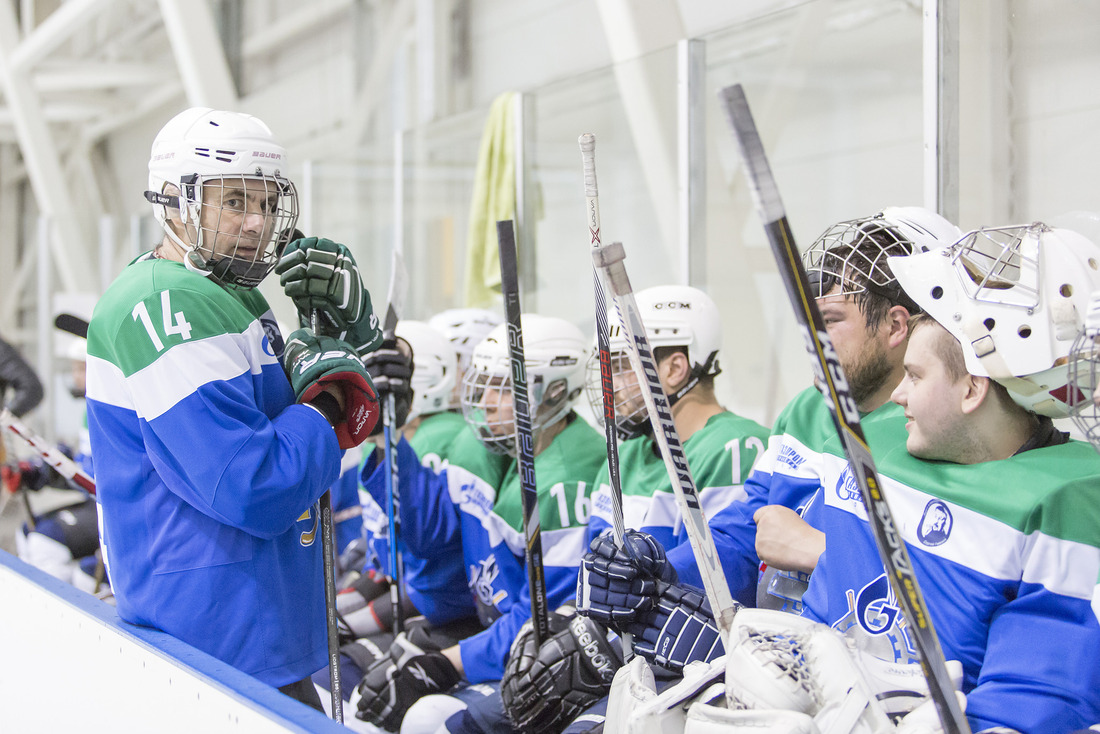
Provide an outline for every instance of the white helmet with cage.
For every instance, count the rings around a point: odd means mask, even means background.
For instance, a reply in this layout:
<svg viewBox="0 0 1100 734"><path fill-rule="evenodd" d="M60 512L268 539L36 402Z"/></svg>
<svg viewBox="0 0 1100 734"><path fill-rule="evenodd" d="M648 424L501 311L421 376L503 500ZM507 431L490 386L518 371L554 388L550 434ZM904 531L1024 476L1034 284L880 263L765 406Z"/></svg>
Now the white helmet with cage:
<svg viewBox="0 0 1100 734"><path fill-rule="evenodd" d="M270 128L255 116L195 106L176 115L164 126L153 141L149 163L149 188L144 195L153 205L154 215L171 240L185 251L184 265L193 271L213 277L226 284L242 288L254 288L274 267L282 248L293 232L298 216L297 192L287 177L287 151L274 139ZM257 213L264 217L258 234L247 233L243 222L219 227L224 217L240 216L250 210L248 200L255 198L260 201ZM171 224L175 211L186 235L186 242Z"/></svg>
<svg viewBox="0 0 1100 734"><path fill-rule="evenodd" d="M1100 287L1100 247L1075 231L1053 228L1039 222L1027 225L975 229L946 250L890 259L890 265L904 290L962 344L966 368L973 375L990 377L1004 386L1017 404L1042 415L1061 418L1069 415L1068 375L1070 350L1087 311L1089 296Z"/></svg>
<svg viewBox="0 0 1100 734"><path fill-rule="evenodd" d="M540 431L566 418L583 387L584 367L588 356L587 341L579 329L564 319L523 313L521 321L532 433L536 442ZM475 347L469 368L463 377L462 408L467 422L490 451L515 456L515 430L511 383L511 366L507 324L500 324Z"/></svg>
<svg viewBox="0 0 1100 734"><path fill-rule="evenodd" d="M450 340L456 352L458 360L458 380L467 371L474 348L496 327L504 320L493 311L477 308L452 308L436 314L429 319L428 324L435 328ZM461 404L461 389L454 391L450 407L459 408Z"/></svg>
<svg viewBox="0 0 1100 734"><path fill-rule="evenodd" d="M1100 452L1100 289L1091 295L1083 326L1072 346L1069 359L1069 391L1071 418L1086 439Z"/></svg>
<svg viewBox="0 0 1100 734"><path fill-rule="evenodd" d="M908 255L948 247L962 237L962 231L940 215L925 208L911 207L888 207L872 216L839 222L829 228L801 255L813 296L819 298L828 294L838 283L842 288L832 295L857 295L871 293L884 298L891 303L904 306L913 314L917 307L899 286L887 263L888 257Z"/></svg>
<svg viewBox="0 0 1100 734"><path fill-rule="evenodd" d="M405 339L412 347L414 368L411 382L413 397L408 420L444 411L449 409L456 381L457 361L456 354L451 342L436 329L424 322L412 320L400 320L396 328L396 336Z"/></svg>
<svg viewBox="0 0 1100 734"><path fill-rule="evenodd" d="M714 377L720 373L721 322L718 307L707 294L694 287L678 285L662 285L639 291L635 298L651 349L656 350L661 347L684 347L692 371L688 381L673 394L668 396L670 404L674 404L705 377ZM616 427L621 438L629 438L645 432L649 425L639 380L626 377L633 374L627 354L628 345L616 311L612 306L608 313L609 342L613 383L615 387ZM602 387L598 354L593 354L588 363L586 373L586 393L596 419L602 424L604 415Z"/></svg>

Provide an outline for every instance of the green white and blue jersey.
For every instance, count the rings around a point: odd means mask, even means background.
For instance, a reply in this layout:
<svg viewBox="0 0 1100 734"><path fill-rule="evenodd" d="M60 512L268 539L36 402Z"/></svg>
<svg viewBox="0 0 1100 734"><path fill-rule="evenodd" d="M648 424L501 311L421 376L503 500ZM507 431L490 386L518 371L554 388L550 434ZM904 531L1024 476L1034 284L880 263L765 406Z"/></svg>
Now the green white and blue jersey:
<svg viewBox="0 0 1100 734"><path fill-rule="evenodd" d="M313 505L338 476L341 455L333 429L317 411L298 404L281 365L282 337L265 300L258 292L225 289L178 263L146 256L131 264L100 299L89 328L87 408L102 524L102 542L120 617L134 624L158 628L276 687L302 679L326 664L326 632L319 528Z"/></svg>
<svg viewBox="0 0 1100 734"><path fill-rule="evenodd" d="M1083 728L1100 720L1100 594L1100 458L1089 444L1074 441L1027 450L1003 460L967 465L916 459L906 451L905 417L899 406L887 418L864 425L884 493L908 552L946 658L963 663L968 718L974 731L1004 725L1023 732L1063 732ZM875 546L860 491L836 438L823 451L823 502L815 503L809 512L826 532L828 545L803 597L805 615L844 631L872 654L891 661L917 662L914 643Z"/></svg>

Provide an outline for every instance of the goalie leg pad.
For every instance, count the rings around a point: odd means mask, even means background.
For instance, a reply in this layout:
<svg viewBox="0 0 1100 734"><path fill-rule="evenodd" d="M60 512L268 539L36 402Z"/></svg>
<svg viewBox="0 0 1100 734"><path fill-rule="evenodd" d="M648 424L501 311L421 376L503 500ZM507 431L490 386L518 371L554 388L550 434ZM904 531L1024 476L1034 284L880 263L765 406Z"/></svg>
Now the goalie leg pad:
<svg viewBox="0 0 1100 734"><path fill-rule="evenodd" d="M751 734L822 734L811 716L799 712L776 710L732 710L696 701L688 710L683 734L735 734L739 732L751 732Z"/></svg>

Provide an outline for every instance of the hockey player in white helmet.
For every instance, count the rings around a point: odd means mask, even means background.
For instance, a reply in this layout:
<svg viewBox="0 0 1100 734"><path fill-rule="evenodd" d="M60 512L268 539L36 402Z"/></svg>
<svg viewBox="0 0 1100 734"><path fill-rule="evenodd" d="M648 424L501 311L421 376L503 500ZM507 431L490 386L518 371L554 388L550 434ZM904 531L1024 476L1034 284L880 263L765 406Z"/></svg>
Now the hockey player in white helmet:
<svg viewBox="0 0 1100 734"><path fill-rule="evenodd" d="M481 445L508 458L507 472L494 487L469 479L469 472L455 472L453 464L432 478L424 468L416 485L419 495L401 502L402 542L411 551L426 558L459 553L464 559L469 588L486 629L442 650L429 638L413 633L394 642L391 663L383 661L367 673L357 690L359 717L393 731L397 726L436 729L493 686L465 684L490 684L500 679L510 647L530 612L520 485L515 453L510 360L506 326L500 324L476 348L463 383L463 411ZM559 318L524 314L522 325L533 435L547 601L551 610L573 598L577 569L588 513L589 482L604 459L604 445L597 432L573 411L573 403L582 392L588 342L578 328ZM412 471L412 453L399 452L402 471ZM381 483L372 476L366 486L378 500ZM445 692L455 686L453 696L421 698L429 694ZM555 618L555 632L562 622Z"/></svg>
<svg viewBox="0 0 1100 734"><path fill-rule="evenodd" d="M1092 604L1100 561L1100 459L1086 443L1069 440L1046 416L1065 414L1066 359L1100 275L1090 263L1100 262L1100 248L1073 232L1035 225L973 231L948 250L890 259L890 266L908 295L926 311L914 324L904 362L905 376L891 396L905 414L867 433L883 489L905 542L945 656L962 662L971 729L1004 726L1027 732L1070 731L1100 720L1100 663L1092 652L1100 645L1100 627ZM862 650L893 663L917 660L907 624L891 591L845 458L835 443L823 455L823 497L818 512L829 542L804 595L804 615L845 632Z"/></svg>
<svg viewBox="0 0 1100 734"><path fill-rule="evenodd" d="M346 247L337 259L321 256L326 240L289 240L299 211L285 151L262 121L246 114L193 107L174 116L155 137L150 157L148 198L164 234L153 250L129 265L98 302L88 330L87 405L105 555L121 619L162 630L320 709L309 675L327 663L321 544L314 542L318 522L312 507L338 476L342 449L360 443L377 421L377 400L359 357L381 341L368 297ZM254 287L273 269L283 249L289 258L283 279L305 324L314 308L325 313L319 334L302 328L284 340L265 298Z"/></svg>
<svg viewBox="0 0 1100 734"><path fill-rule="evenodd" d="M475 348L493 329L503 322L502 317L493 311L479 308L452 308L436 314L429 319L428 324L442 333L449 339L456 352L458 361L458 370L450 407L460 409L463 376L468 368Z"/></svg>
<svg viewBox="0 0 1100 734"><path fill-rule="evenodd" d="M636 297L660 380L671 405L672 416L706 511L712 514L743 494L742 484L767 439L767 429L727 410L715 398L714 379L720 373L721 321L717 306L705 292L688 286L666 285L641 290ZM584 616L535 650L531 631L526 629L514 647L502 688L503 702L515 731L558 732L573 718L606 695L609 685L578 642L579 632L596 641L606 636L606 629ZM611 362L618 432L627 438L619 448L625 526L642 531L650 542L673 548L686 540L686 532L668 475L652 434L641 391L643 387L630 365L625 338L613 309L609 312ZM593 541L614 545L610 532L612 521L609 470L606 460L595 480L586 546ZM599 361L595 355L589 360L587 386L594 413L603 418L603 401ZM491 703L482 703L462 731L476 731L475 723L491 719ZM639 638L636 645L645 649L652 641Z"/></svg>

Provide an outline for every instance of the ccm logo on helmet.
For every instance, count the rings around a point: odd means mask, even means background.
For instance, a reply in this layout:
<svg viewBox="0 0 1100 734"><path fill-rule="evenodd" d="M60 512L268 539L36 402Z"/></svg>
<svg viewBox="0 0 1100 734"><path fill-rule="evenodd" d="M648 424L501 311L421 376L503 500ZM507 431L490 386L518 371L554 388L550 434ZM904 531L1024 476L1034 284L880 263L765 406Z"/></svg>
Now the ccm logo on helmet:
<svg viewBox="0 0 1100 734"><path fill-rule="evenodd" d="M656 310L668 309L671 310L691 310L693 305L689 302L673 301L668 301L666 302L660 302L654 303L652 307Z"/></svg>

